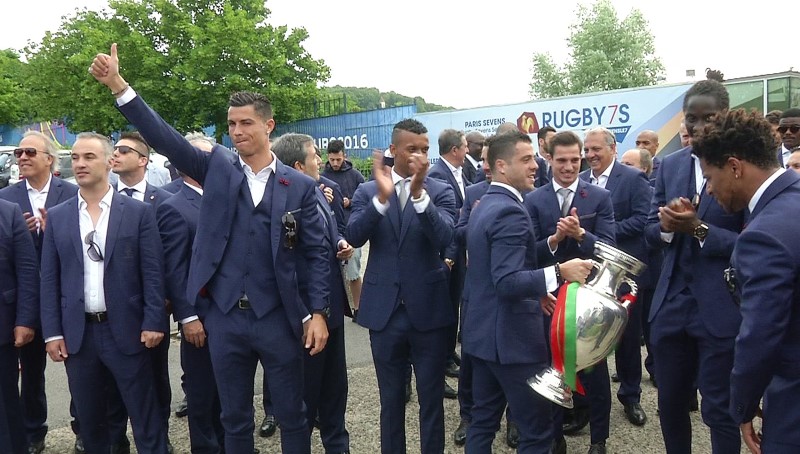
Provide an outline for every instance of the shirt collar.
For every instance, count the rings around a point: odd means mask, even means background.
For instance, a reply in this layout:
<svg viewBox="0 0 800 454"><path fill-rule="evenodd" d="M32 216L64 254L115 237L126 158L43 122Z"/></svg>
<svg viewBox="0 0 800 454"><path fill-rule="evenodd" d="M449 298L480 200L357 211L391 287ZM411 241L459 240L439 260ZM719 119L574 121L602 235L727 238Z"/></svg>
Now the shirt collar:
<svg viewBox="0 0 800 454"><path fill-rule="evenodd" d="M517 199L521 204L523 202L523 198L521 193L515 188L507 184L499 182L494 182L493 180L490 184L490 185L497 186L501 187L511 192Z"/></svg>
<svg viewBox="0 0 800 454"><path fill-rule="evenodd" d="M576 193L580 180L580 178L576 178L576 179L570 186L566 187L572 191L572 193ZM557 192L560 188L566 188L562 186L554 179L552 180L554 189Z"/></svg>
<svg viewBox="0 0 800 454"><path fill-rule="evenodd" d="M107 191L100 201L101 206L110 207L112 201L113 195L113 189L110 185ZM87 208L88 204L82 196L79 190L78 192L78 204L79 210L83 210Z"/></svg>
<svg viewBox="0 0 800 454"><path fill-rule="evenodd" d="M189 183L184 180L183 183L191 189L198 193L198 194L202 196L203 194L203 190L201 187L193 185Z"/></svg>
<svg viewBox="0 0 800 454"><path fill-rule="evenodd" d="M748 210L752 213L756 206L768 187L782 174L787 170L780 167L778 170L774 172L771 176L766 179L757 190L752 197L748 205Z"/></svg>
<svg viewBox="0 0 800 454"><path fill-rule="evenodd" d="M274 153L270 152L272 157L271 163L256 174L255 174L250 166L244 162L240 154L239 159L240 164L246 175L249 175L260 179L262 178L266 179L270 174L274 174L276 172L277 164L276 165L277 158Z"/></svg>
<svg viewBox="0 0 800 454"><path fill-rule="evenodd" d="M40 194L44 194L49 192L49 188L52 180L52 174L49 174L48 179L46 183L43 187L42 189L37 191L35 188L31 187L28 181L29 180L25 180L26 187L28 192L36 191Z"/></svg>
<svg viewBox="0 0 800 454"><path fill-rule="evenodd" d="M394 168L395 167L392 167L391 174L392 180L394 185L395 185L402 180L405 181L410 179L408 178L404 178L400 176L396 172Z"/></svg>
<svg viewBox="0 0 800 454"><path fill-rule="evenodd" d="M444 158L440 158L445 164L452 173L454 174L457 172L455 171L460 171L460 167L458 168L457 168L451 164L445 159Z"/></svg>
<svg viewBox="0 0 800 454"><path fill-rule="evenodd" d="M468 154L466 156L467 161L468 159L475 169L478 169L479 162L477 161Z"/></svg>
<svg viewBox="0 0 800 454"><path fill-rule="evenodd" d="M609 166L600 174L600 176L605 176L607 180L609 178L615 164L616 157L611 162ZM598 177L594 177L593 171L589 174L598 181L599 181L599 176Z"/></svg>
<svg viewBox="0 0 800 454"><path fill-rule="evenodd" d="M123 192L123 189L131 188L140 193L145 195L147 187L147 183L146 179L143 179L139 182L132 186L128 186L120 179L118 182L118 192Z"/></svg>

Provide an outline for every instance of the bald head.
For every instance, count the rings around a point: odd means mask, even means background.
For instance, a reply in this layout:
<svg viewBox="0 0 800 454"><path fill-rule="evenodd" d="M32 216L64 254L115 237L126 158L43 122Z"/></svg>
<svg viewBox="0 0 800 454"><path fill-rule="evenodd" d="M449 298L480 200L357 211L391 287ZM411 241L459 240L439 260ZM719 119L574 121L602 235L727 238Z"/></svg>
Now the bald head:
<svg viewBox="0 0 800 454"><path fill-rule="evenodd" d="M477 161L480 161L481 153L485 143L485 138L483 134L477 131L471 131L465 135L468 145L468 153L470 157Z"/></svg>
<svg viewBox="0 0 800 454"><path fill-rule="evenodd" d="M621 157L620 161L622 164L637 168L649 176L652 170L652 158L648 150L641 148L637 148L626 151Z"/></svg>
<svg viewBox="0 0 800 454"><path fill-rule="evenodd" d="M651 156L655 156L659 145L658 136L656 132L651 130L644 130L638 134L635 144L637 148L645 149L650 152Z"/></svg>
<svg viewBox="0 0 800 454"><path fill-rule="evenodd" d="M506 122L497 127L496 134L503 134L508 132L517 131L518 131L518 126L514 123L508 122Z"/></svg>

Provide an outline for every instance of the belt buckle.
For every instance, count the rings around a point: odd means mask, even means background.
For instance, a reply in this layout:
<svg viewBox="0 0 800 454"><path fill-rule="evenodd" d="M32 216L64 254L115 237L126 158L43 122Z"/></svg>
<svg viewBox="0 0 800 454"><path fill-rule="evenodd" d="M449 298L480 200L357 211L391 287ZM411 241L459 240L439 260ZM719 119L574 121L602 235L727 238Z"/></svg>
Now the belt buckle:
<svg viewBox="0 0 800 454"><path fill-rule="evenodd" d="M102 323L104 314L101 312L94 312L90 313L87 313L88 318L93 322L96 323Z"/></svg>

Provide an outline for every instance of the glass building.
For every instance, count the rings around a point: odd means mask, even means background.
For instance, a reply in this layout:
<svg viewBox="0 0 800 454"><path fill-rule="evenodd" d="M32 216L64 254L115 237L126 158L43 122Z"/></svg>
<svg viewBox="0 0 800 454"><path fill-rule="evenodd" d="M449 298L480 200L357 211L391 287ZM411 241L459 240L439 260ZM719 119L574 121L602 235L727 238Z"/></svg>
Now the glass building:
<svg viewBox="0 0 800 454"><path fill-rule="evenodd" d="M800 72L794 71L731 79L724 82L730 96L730 108L745 108L749 110L754 108L764 113L775 110L785 111L790 108L800 108Z"/></svg>

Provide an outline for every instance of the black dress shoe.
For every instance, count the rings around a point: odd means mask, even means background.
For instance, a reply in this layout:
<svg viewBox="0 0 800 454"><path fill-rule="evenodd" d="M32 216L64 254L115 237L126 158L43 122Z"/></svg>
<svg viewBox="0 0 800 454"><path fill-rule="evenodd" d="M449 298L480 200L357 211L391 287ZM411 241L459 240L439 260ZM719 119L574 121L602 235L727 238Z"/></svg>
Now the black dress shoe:
<svg viewBox="0 0 800 454"><path fill-rule="evenodd" d="M587 454L606 454L606 449L605 442L601 442L597 443L591 444Z"/></svg>
<svg viewBox="0 0 800 454"><path fill-rule="evenodd" d="M689 407L691 412L695 412L699 411L699 403L696 393L690 401L690 405Z"/></svg>
<svg viewBox="0 0 800 454"><path fill-rule="evenodd" d="M451 358L454 363L459 366L461 366L461 357L457 352L453 352L451 355Z"/></svg>
<svg viewBox="0 0 800 454"><path fill-rule="evenodd" d="M28 447L28 451L27 449L28 454L40 454L44 451L45 447L45 443L43 439L39 441L31 442Z"/></svg>
<svg viewBox="0 0 800 454"><path fill-rule="evenodd" d="M572 415L571 419L565 418L565 422L562 427L562 430L565 435L575 435L589 424L590 415L588 409L575 409L571 411Z"/></svg>
<svg viewBox="0 0 800 454"><path fill-rule="evenodd" d="M647 417L644 411L641 406L637 401L632 403L626 404L624 406L624 412L628 420L633 424L637 426L642 426L647 422Z"/></svg>
<svg viewBox="0 0 800 454"><path fill-rule="evenodd" d="M452 388L449 384L445 383L444 394L444 398L451 399L457 399L458 395L456 390Z"/></svg>
<svg viewBox="0 0 800 454"><path fill-rule="evenodd" d="M460 377L459 376L460 368L455 362L452 362L448 363L445 371L445 375L449 377L456 378Z"/></svg>
<svg viewBox="0 0 800 454"><path fill-rule="evenodd" d="M76 435L76 438L74 446L74 453L77 454L84 454L85 450L82 439L80 435Z"/></svg>
<svg viewBox="0 0 800 454"><path fill-rule="evenodd" d="M519 431L517 425L507 420L506 443L510 448L515 449L519 446L519 439L520 438Z"/></svg>
<svg viewBox="0 0 800 454"><path fill-rule="evenodd" d="M567 444L565 438L562 436L560 439L554 440L551 450L551 454L566 454L567 450Z"/></svg>
<svg viewBox="0 0 800 454"><path fill-rule="evenodd" d="M410 382L407 382L405 386L405 402L406 404L410 402L411 398L412 391L411 384Z"/></svg>
<svg viewBox="0 0 800 454"><path fill-rule="evenodd" d="M186 397L184 397L180 403L178 405L175 411L175 416L180 418L188 415L188 406Z"/></svg>
<svg viewBox="0 0 800 454"><path fill-rule="evenodd" d="M657 384L656 377L653 375L650 376L650 381L653 387L657 388Z"/></svg>
<svg viewBox="0 0 800 454"><path fill-rule="evenodd" d="M118 443L111 446L110 454L130 454L130 443L128 440L127 443L123 442Z"/></svg>
<svg viewBox="0 0 800 454"><path fill-rule="evenodd" d="M259 429L259 436L265 438L270 437L275 434L277 426L277 422L274 415L269 414L265 416Z"/></svg>
<svg viewBox="0 0 800 454"><path fill-rule="evenodd" d="M467 432L470 422L462 418L454 434L454 443L458 446L463 446L466 441Z"/></svg>
<svg viewBox="0 0 800 454"><path fill-rule="evenodd" d="M352 317L352 322L357 323L358 311L359 313L358 309L354 309L352 312L353 316Z"/></svg>
<svg viewBox="0 0 800 454"><path fill-rule="evenodd" d="M615 383L619 383L620 381L620 379L617 373L613 373L611 376L611 382Z"/></svg>

